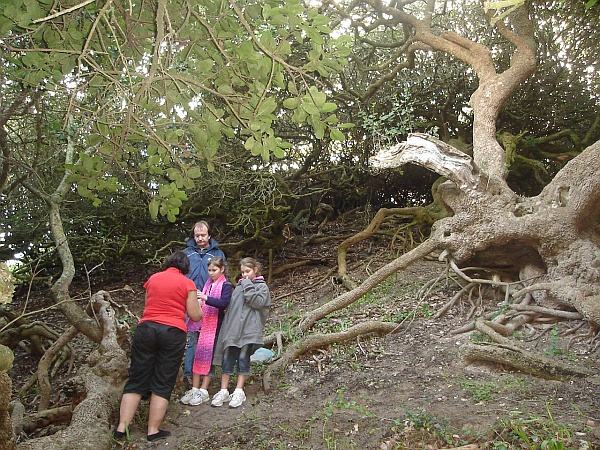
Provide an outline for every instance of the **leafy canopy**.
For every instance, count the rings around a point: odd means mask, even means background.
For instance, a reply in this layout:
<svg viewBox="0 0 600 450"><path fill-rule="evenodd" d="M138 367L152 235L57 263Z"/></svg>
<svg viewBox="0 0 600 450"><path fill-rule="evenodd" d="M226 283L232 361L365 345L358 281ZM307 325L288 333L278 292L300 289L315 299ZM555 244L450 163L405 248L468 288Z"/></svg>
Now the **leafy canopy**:
<svg viewBox="0 0 600 450"><path fill-rule="evenodd" d="M64 113L59 119L62 129L74 130L71 140L76 146L76 158L65 162L69 182L76 184L78 193L100 203L99 191L119 192L125 189L116 172L141 171L148 174L143 183L135 183L151 197L150 210L153 218L160 214L174 221L195 180L224 162L219 150L224 138L237 142L251 154L267 161L273 156L280 158L291 145L276 133L276 123L287 108L294 122L312 128L317 138L345 139L335 112L335 104L327 100L326 78L344 69L349 51L349 37L331 37L327 18L313 9L306 9L299 0L270 0L265 2L208 0L143 0L139 2L103 1L0 0L0 35L8 83L36 91L42 90L58 99Z"/></svg>

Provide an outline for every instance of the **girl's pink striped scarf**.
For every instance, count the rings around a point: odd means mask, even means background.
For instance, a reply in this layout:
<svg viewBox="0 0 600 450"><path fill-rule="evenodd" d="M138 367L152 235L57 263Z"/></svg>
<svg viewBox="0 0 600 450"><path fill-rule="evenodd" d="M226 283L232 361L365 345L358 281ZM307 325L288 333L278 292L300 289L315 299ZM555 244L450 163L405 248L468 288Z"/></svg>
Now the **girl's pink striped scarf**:
<svg viewBox="0 0 600 450"><path fill-rule="evenodd" d="M208 305L205 303L202 308L203 312L202 320L193 366L193 373L203 375L209 374L212 361L213 350L218 322L219 309ZM211 297L220 298L223 284L227 280L223 273L214 283L210 277L205 284L202 291L204 294Z"/></svg>

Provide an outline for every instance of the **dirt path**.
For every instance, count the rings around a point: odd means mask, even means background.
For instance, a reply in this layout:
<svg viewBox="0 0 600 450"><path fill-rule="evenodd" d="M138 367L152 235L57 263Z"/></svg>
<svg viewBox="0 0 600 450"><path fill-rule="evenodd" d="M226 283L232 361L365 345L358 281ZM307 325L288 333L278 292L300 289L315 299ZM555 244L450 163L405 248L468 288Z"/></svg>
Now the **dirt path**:
<svg viewBox="0 0 600 450"><path fill-rule="evenodd" d="M406 300L406 287L437 276L440 268L437 263L422 263L396 279L386 289L385 307L373 300L366 301L340 316L321 323L317 327L345 326L345 322L380 316L408 317L399 333L382 337L372 337L333 346L304 356L281 374L276 390L266 396L262 391L259 379L264 367L254 364L255 373L250 379L246 391L248 399L240 408L183 405L176 401L171 402L164 428L174 433L167 439L153 443L147 443L141 426L134 424L132 440L128 445L115 444L114 448L201 449L428 449L452 448L475 443L478 448L540 448L544 436L539 431L545 429L568 449L600 448L600 376L568 380L562 382L545 380L513 372L504 367L480 364L467 365L458 355L460 345L470 338L467 334L452 336L450 332L464 324L465 305L458 305L442 318L435 320L431 317L451 296L449 289L431 293L426 302ZM286 295L294 290L293 276L273 283L272 290L276 299L270 320L272 326L285 326L284 318L314 305L325 294L321 288L294 296ZM549 330L541 341L531 343L537 350L589 364L598 372L600 361L598 350L590 354L588 341L581 339L569 348L567 339ZM532 442L530 447L520 447L519 432ZM218 388L218 381L214 379L208 391L213 395ZM298 279L317 278L308 269ZM146 406L142 406L140 413L142 423ZM184 389L181 385L176 393L178 399Z"/></svg>

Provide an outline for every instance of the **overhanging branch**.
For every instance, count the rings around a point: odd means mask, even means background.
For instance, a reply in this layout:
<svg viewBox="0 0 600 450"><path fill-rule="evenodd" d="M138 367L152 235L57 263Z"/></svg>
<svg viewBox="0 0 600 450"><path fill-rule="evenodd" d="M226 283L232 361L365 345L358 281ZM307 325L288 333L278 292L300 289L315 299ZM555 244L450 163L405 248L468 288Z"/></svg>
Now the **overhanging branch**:
<svg viewBox="0 0 600 450"><path fill-rule="evenodd" d="M406 141L386 149L381 150L371 160L372 166L377 169L392 168L398 167L408 163L414 163L440 174L456 184L462 190L466 192L474 192L480 184L480 175L471 157L446 143L426 134L416 133L410 135Z"/></svg>

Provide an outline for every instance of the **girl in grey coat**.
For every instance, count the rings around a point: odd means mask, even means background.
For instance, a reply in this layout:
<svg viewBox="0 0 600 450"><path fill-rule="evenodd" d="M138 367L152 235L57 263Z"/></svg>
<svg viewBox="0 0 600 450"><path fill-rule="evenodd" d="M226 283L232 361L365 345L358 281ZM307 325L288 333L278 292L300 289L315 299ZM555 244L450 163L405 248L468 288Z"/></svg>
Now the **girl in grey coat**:
<svg viewBox="0 0 600 450"><path fill-rule="evenodd" d="M224 402L229 402L229 406L233 408L239 407L246 399L243 388L247 377L250 373L250 357L254 351L263 345L263 329L267 319L271 302L270 292L264 278L260 275L261 269L260 264L253 258L245 258L240 261L242 278L237 284L234 290L222 324L214 351L214 361L222 361L221 368L222 373L221 382L221 390L215 394L211 402L211 406L222 406ZM238 377L236 387L233 393L229 394L229 383L236 364Z"/></svg>

